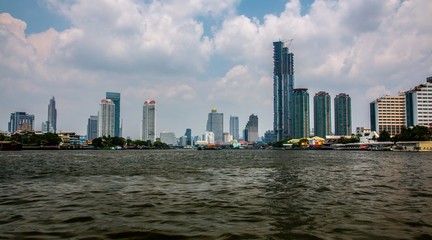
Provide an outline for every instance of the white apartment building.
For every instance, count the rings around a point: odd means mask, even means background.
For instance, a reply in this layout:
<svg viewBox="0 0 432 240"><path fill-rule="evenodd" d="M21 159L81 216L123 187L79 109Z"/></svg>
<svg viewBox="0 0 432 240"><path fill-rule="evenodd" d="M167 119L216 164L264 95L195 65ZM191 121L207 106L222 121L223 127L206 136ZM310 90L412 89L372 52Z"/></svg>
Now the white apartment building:
<svg viewBox="0 0 432 240"><path fill-rule="evenodd" d="M421 126L432 127L432 77L428 77L426 83L421 84L408 91L405 93L406 101L406 119L408 127L419 125Z"/></svg>
<svg viewBox="0 0 432 240"><path fill-rule="evenodd" d="M98 137L109 136L114 137L115 122L115 105L112 100L108 99L102 99L101 101L99 110L98 115Z"/></svg>
<svg viewBox="0 0 432 240"><path fill-rule="evenodd" d="M156 138L156 104L155 100L144 101L143 111L142 128L142 133L141 140L146 141L150 140L152 143L155 142Z"/></svg>

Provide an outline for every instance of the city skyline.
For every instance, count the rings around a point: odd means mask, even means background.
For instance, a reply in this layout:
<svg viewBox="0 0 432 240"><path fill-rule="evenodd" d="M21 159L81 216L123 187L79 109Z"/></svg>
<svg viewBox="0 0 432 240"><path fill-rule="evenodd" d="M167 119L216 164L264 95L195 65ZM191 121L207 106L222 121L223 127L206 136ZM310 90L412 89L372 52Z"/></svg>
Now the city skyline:
<svg viewBox="0 0 432 240"><path fill-rule="evenodd" d="M0 101L7 104L0 104L0 130L6 130L12 112L25 112L34 115L36 131L46 119L46 100L55 95L57 114L57 131L72 131L85 136L88 117L97 113L99 100L109 91L121 93L121 117L124 121L122 137L140 138L142 103L145 99L157 99L160 110L158 114L158 133L164 131L174 132L178 136L183 135L186 128L191 128L194 133L205 132L206 114L213 107L227 115L239 116L241 126L245 126L249 115L253 113L260 117L259 135L273 128L273 94L272 43L279 40L290 43L289 50L295 54L295 85L307 88L311 95L323 90L334 96L341 92L349 94L352 100L353 118L352 127L370 127L369 102L388 94L392 95L423 83L425 78L432 75L432 36L429 18L432 3L428 1L279 1L197 1L201 3L167 1L162 4L145 1L125 1L121 3L104 1L32 1L28 2L0 0L0 39L5 47L0 49L0 66ZM229 127L229 118L224 118L224 125Z"/></svg>

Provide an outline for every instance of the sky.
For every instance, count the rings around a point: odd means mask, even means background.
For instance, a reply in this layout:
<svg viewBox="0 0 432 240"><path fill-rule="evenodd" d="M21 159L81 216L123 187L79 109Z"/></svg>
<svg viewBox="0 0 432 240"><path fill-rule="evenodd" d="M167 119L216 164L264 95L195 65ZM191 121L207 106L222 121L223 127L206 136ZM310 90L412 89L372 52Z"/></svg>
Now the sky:
<svg viewBox="0 0 432 240"><path fill-rule="evenodd" d="M56 99L58 131L72 131L85 136L88 116L97 115L100 101L108 90L121 93L121 117L123 121L123 137L140 138L143 102L153 98L157 104L157 132L174 132L177 137L184 135L186 128L192 128L192 135L200 135L205 131L208 114L213 107L224 114L224 131L229 131L229 115L239 116L241 130L245 127L250 114L259 115L259 135L273 128L273 65L272 54L274 41L293 39L289 50L294 53L295 87L308 88L310 97L311 123L313 128L313 96L320 91L327 91L333 99L339 93L348 93L352 100L353 127L369 127L369 103L379 97L398 94L426 81L427 77L432 76L432 1L428 0L341 0L337 1L261 0L79 0L0 0L0 130L6 130L12 112L23 111L35 115L35 128L40 131L42 122L46 121L49 100L53 95Z"/></svg>

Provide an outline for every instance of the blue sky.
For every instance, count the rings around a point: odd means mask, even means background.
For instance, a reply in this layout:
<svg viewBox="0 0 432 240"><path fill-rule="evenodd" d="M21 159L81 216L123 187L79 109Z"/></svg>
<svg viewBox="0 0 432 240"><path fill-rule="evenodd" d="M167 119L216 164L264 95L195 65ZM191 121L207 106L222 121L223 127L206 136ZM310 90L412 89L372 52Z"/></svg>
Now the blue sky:
<svg viewBox="0 0 432 240"><path fill-rule="evenodd" d="M315 93L326 90L333 97L342 92L351 95L353 111L353 126L369 127L369 102L386 94L397 94L423 82L432 74L432 24L429 18L432 11L432 1L425 0L411 1L390 0L386 1L364 0L315 1L281 0L266 1L256 0L183 0L140 1L132 0L54 0L18 1L0 0L0 90L0 102L9 104L0 104L0 130L6 130L11 111L25 111L36 116L36 130L46 120L48 100L54 95L57 101L59 130L85 133L88 116L97 114L99 103L108 90L122 93L121 115L124 121L124 135L139 139L143 101L155 98L158 109L157 131L173 131L178 136L184 134L185 128L192 128L193 136L204 133L208 113L213 106L225 115L225 132L229 129L229 115L239 116L242 129L251 113L258 115L260 135L272 128L273 115L272 68L272 42L281 39L293 39L290 49L295 55L295 86L309 88L311 103Z"/></svg>

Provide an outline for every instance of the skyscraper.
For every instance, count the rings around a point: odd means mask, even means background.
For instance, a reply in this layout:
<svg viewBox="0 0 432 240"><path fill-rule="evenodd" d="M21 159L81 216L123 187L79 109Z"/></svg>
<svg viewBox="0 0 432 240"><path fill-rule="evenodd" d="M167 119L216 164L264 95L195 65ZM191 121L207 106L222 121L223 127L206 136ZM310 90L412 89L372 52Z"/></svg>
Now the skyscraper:
<svg viewBox="0 0 432 240"><path fill-rule="evenodd" d="M98 116L91 116L88 118L87 131L87 140L92 140L98 137Z"/></svg>
<svg viewBox="0 0 432 240"><path fill-rule="evenodd" d="M382 131L386 131L392 136L394 136L401 133L406 124L405 119L405 95L402 91L398 96L390 96L388 95L380 98L370 103L371 131L376 131L379 135Z"/></svg>
<svg viewBox="0 0 432 240"><path fill-rule="evenodd" d="M30 115L25 112L13 112L15 113L11 113L10 120L8 124L8 131L12 134L16 132L17 131L34 131L34 121L35 117L34 115Z"/></svg>
<svg viewBox="0 0 432 240"><path fill-rule="evenodd" d="M317 93L316 93L314 97L314 135L319 137L326 138L326 136L331 134L331 100L330 96L327 92L321 91Z"/></svg>
<svg viewBox="0 0 432 240"><path fill-rule="evenodd" d="M223 113L218 113L216 108L212 108L211 112L208 114L208 118L206 131L215 133L214 134L214 141L217 142L223 142Z"/></svg>
<svg viewBox="0 0 432 240"><path fill-rule="evenodd" d="M258 116L253 114L249 116L249 120L246 125L245 130L247 138L246 141L251 142L255 142L259 140L258 127Z"/></svg>
<svg viewBox="0 0 432 240"><path fill-rule="evenodd" d="M345 93L341 93L336 96L334 100L335 116L335 135L344 136L350 136L352 133L352 129L351 108L351 99L349 95Z"/></svg>
<svg viewBox="0 0 432 240"><path fill-rule="evenodd" d="M108 99L102 99L100 104L100 108L98 114L98 137L108 136L113 137L115 132L114 130L115 128L115 105L112 100Z"/></svg>
<svg viewBox="0 0 432 240"><path fill-rule="evenodd" d="M418 125L427 127L432 128L432 76L426 79L426 83L423 83L406 92L405 91L406 105L406 123L407 127L416 126Z"/></svg>
<svg viewBox="0 0 432 240"><path fill-rule="evenodd" d="M185 133L186 139L186 145L191 146L192 144L192 136L191 129L189 128L187 128Z"/></svg>
<svg viewBox="0 0 432 240"><path fill-rule="evenodd" d="M273 62L274 66L273 73L274 101L274 119L273 126L278 141L288 138L291 134L292 116L292 112L291 107L293 102L292 95L294 87L294 54L289 52L288 47L285 47L284 42L280 41L276 42L273 42Z"/></svg>
<svg viewBox="0 0 432 240"><path fill-rule="evenodd" d="M309 102L309 98L308 89L304 88L298 88L293 90L293 105L292 103L293 122L291 130L293 138L305 138L309 137L310 125L310 117Z"/></svg>
<svg viewBox="0 0 432 240"><path fill-rule="evenodd" d="M142 140L145 141L151 141L152 143L156 141L156 104L155 100L149 100L144 102L143 110L142 131Z"/></svg>
<svg viewBox="0 0 432 240"><path fill-rule="evenodd" d="M56 133L57 125L57 112L55 99L53 96L50 100L48 107L48 117L47 124L46 129L47 127L47 132L52 132Z"/></svg>
<svg viewBox="0 0 432 240"><path fill-rule="evenodd" d="M239 120L238 116L230 116L230 135L232 135L234 140L235 139L238 140L239 138Z"/></svg>
<svg viewBox="0 0 432 240"><path fill-rule="evenodd" d="M121 97L120 93L112 92L106 92L106 99L111 99L115 106L114 125L114 132L113 136L121 137L120 133L120 97Z"/></svg>

